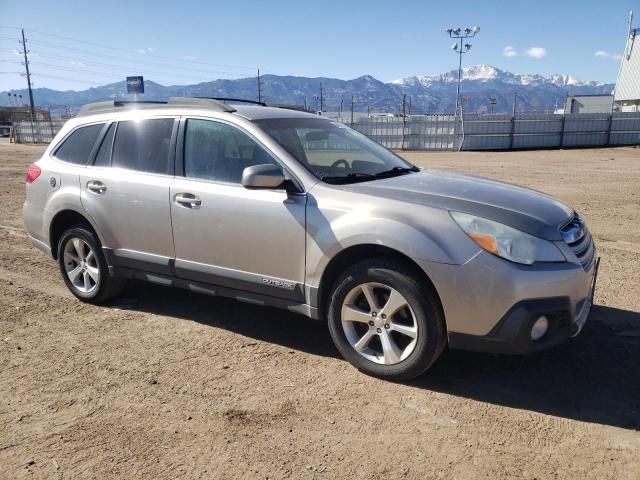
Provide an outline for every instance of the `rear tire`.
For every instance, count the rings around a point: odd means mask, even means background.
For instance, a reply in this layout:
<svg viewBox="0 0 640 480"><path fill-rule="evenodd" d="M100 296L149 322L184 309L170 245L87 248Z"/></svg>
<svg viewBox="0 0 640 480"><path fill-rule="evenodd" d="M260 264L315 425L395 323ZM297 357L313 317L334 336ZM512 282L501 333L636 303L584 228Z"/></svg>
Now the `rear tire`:
<svg viewBox="0 0 640 480"><path fill-rule="evenodd" d="M417 377L429 368L438 358L446 346L446 328L440 304L435 292L421 281L411 266L394 259L379 258L363 261L349 268L336 281L330 296L328 315L329 330L336 346L343 357L359 370L370 375L394 381L403 381Z"/></svg>
<svg viewBox="0 0 640 480"><path fill-rule="evenodd" d="M63 280L71 292L81 301L94 304L102 303L118 295L123 289L126 283L123 279L112 277L109 272L108 266L102 250L100 242L95 233L83 225L74 225L62 233L58 245L58 261Z"/></svg>

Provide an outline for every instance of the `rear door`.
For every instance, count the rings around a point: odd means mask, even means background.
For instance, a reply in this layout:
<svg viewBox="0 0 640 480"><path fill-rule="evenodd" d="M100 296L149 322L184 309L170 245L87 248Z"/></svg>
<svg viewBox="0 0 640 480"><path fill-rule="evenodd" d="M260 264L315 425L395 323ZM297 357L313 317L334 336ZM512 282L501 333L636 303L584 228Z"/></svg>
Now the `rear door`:
<svg viewBox="0 0 640 480"><path fill-rule="evenodd" d="M175 140L178 121L172 117L156 117L144 119L114 122L109 126L96 155L94 163L86 168L80 179L82 204L95 223L101 234L106 255L112 265L144 270L158 273L171 274L170 263L174 256L169 200L170 185L173 179L173 164L175 152Z"/></svg>
<svg viewBox="0 0 640 480"><path fill-rule="evenodd" d="M176 252L175 268L178 275L185 278L302 302L305 264L305 216L306 194L288 193L285 189L262 190L248 190L241 186L242 171L248 166L278 162L267 149L246 132L231 124L220 121L193 118L184 120L178 148L179 171L171 188L171 211Z"/></svg>

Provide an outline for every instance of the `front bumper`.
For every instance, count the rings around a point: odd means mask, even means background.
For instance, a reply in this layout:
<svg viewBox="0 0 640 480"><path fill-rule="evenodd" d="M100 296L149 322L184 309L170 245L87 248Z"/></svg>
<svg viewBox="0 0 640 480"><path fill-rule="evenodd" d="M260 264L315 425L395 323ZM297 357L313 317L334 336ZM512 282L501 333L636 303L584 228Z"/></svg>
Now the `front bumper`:
<svg viewBox="0 0 640 480"><path fill-rule="evenodd" d="M565 263L524 266L511 263L487 253L483 252L466 264L454 266L422 265L431 277L441 298L447 324L450 348L496 353L524 354L552 347L579 333L587 320L592 304L599 261L595 261L586 272L579 263ZM531 341L531 329L535 321L544 314L549 321L549 328L543 337L536 341Z"/></svg>

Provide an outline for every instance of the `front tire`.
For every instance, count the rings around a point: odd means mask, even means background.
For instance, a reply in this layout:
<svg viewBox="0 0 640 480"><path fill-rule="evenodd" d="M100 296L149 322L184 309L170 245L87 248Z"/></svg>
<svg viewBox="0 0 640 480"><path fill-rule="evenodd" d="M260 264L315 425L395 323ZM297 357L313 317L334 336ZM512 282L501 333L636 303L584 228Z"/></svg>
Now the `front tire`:
<svg viewBox="0 0 640 480"><path fill-rule="evenodd" d="M77 225L66 230L60 238L58 245L58 263L65 283L71 292L80 300L89 303L98 304L116 296L121 292L124 286L124 280L110 276L108 266L99 241L94 232L81 225Z"/></svg>
<svg viewBox="0 0 640 480"><path fill-rule="evenodd" d="M361 262L351 267L340 276L331 292L328 313L329 330L336 346L343 357L359 370L370 375L394 381L408 380L417 377L429 368L441 354L446 344L446 328L439 301L432 289L420 282L413 269L409 266L393 259L374 259Z"/></svg>

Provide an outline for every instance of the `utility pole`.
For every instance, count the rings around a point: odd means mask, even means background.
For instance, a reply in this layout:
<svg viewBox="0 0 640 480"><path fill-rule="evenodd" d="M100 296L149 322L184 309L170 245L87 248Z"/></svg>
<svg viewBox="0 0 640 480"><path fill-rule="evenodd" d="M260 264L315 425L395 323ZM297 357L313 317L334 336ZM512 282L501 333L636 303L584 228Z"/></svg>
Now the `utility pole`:
<svg viewBox="0 0 640 480"><path fill-rule="evenodd" d="M517 92L514 92L513 112L513 114L514 118L515 117L517 110L517 99L518 95Z"/></svg>
<svg viewBox="0 0 640 480"><path fill-rule="evenodd" d="M22 41L21 41L23 48L24 63L26 71L26 76L28 84L28 88L30 101L31 117L33 121L35 111L34 104L32 88L29 68L28 53L24 31L24 29L21 30L22 36Z"/></svg>
<svg viewBox="0 0 640 480"><path fill-rule="evenodd" d="M320 112L323 112L323 89L322 82L320 82Z"/></svg>
<svg viewBox="0 0 640 480"><path fill-rule="evenodd" d="M262 91L261 84L260 71L258 67L257 72L257 84L258 98L258 102L262 102Z"/></svg>
<svg viewBox="0 0 640 480"><path fill-rule="evenodd" d="M409 96L408 105L408 114L411 115L411 110L412 96Z"/></svg>

